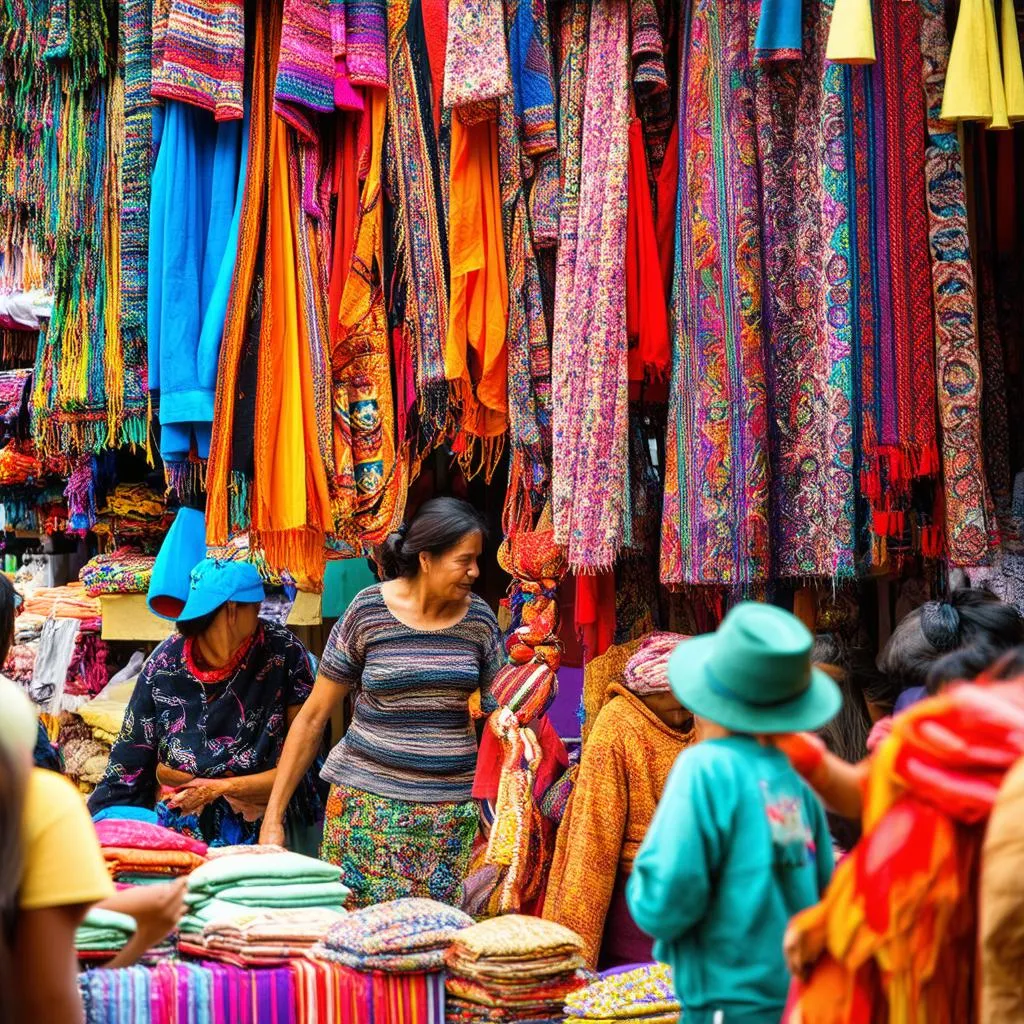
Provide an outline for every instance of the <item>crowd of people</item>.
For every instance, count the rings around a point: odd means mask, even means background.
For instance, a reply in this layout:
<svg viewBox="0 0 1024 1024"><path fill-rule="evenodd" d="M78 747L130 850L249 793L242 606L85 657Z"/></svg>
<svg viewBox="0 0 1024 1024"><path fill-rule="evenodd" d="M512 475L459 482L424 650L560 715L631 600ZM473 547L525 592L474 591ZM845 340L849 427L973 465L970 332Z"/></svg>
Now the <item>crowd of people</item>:
<svg viewBox="0 0 1024 1024"><path fill-rule="evenodd" d="M527 774L540 804L553 792L563 800L536 842L547 849L526 910L576 930L590 969L604 971L657 960L670 965L686 1024L863 1024L890 1021L1009 1022L1023 1020L1024 874L1016 869L1024 844L1024 623L1016 609L979 590L957 589L903 617L867 675L826 637L815 637L794 615L768 604L738 603L713 634L649 634L609 684L575 765L537 703L530 736L540 737ZM68 1024L79 1018L74 931L94 904L133 916L139 928L111 966L130 962L173 930L184 909L181 881L114 892L89 818L155 810L159 824L212 846L260 843L311 853L338 866L353 909L412 895L470 908L468 878L497 796L484 783L486 696L508 657L495 613L473 591L486 538L485 522L469 504L445 497L427 502L380 555L384 581L360 592L333 630L318 665L289 631L259 619L263 585L249 563L203 559L191 569L174 612L178 631L155 650L138 681L103 781L85 806L72 785L39 763L46 748L34 710L17 686L0 680L0 1020ZM0 656L12 640L19 598L0 575Z"/></svg>

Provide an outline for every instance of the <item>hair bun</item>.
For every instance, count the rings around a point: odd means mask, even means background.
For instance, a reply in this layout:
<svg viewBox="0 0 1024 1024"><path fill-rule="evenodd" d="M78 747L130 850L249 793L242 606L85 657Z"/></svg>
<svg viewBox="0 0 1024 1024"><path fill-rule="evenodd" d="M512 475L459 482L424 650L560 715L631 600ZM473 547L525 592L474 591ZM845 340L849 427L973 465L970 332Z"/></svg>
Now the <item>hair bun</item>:
<svg viewBox="0 0 1024 1024"><path fill-rule="evenodd" d="M961 621L959 612L951 603L932 601L922 606L921 617L921 627L925 637L931 646L940 652L948 652L959 646Z"/></svg>

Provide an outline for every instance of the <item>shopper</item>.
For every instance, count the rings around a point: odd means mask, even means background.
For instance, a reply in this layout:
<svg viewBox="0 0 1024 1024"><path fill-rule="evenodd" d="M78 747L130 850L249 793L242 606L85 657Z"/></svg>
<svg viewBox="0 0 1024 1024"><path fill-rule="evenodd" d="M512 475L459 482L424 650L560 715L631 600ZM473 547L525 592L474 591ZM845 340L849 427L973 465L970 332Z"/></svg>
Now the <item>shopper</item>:
<svg viewBox="0 0 1024 1024"><path fill-rule="evenodd" d="M839 710L840 696L834 681L811 665L812 636L794 616L768 605L741 603L729 612L716 633L686 641L670 656L669 679L676 697L697 716L700 741L679 756L627 886L629 906L638 925L656 939L655 956L670 965L687 1024L777 1024L785 1005L789 980L781 948L789 917L819 900L831 875L834 859L824 812L813 793L765 736L800 729L820 729Z"/></svg>
<svg viewBox="0 0 1024 1024"><path fill-rule="evenodd" d="M156 806L159 823L213 846L255 843L289 727L312 688L313 677L307 652L291 631L258 618L264 591L257 569L247 562L205 559L192 569L188 599L177 621L178 632L158 646L140 675L104 777L88 802L93 814L113 805ZM289 805L287 822L293 833L293 845L309 845L308 831L315 826L323 806L313 776L308 776ZM310 762L316 757L321 742L317 736L310 741Z"/></svg>
<svg viewBox="0 0 1024 1024"><path fill-rule="evenodd" d="M626 884L676 758L695 738L693 718L672 693L668 681L668 656L684 638L678 634L656 633L647 638L626 665L621 682L611 682L584 748L575 788L559 831L543 916L572 928L583 937L588 966L601 970L652 960L652 940L635 925L626 902Z"/></svg>
<svg viewBox="0 0 1024 1024"><path fill-rule="evenodd" d="M331 633L314 690L288 736L261 834L261 842L281 843L283 811L299 779L311 762L316 743L330 717L351 691L356 697L349 731L329 755L321 775L331 783L321 856L341 866L355 906L420 894L457 904L479 821L472 794L477 745L467 703L476 689L486 690L504 660L499 627L489 605L472 593L485 536L483 517L465 501L444 497L425 502L406 531L390 535L381 558L387 581L363 590Z"/></svg>

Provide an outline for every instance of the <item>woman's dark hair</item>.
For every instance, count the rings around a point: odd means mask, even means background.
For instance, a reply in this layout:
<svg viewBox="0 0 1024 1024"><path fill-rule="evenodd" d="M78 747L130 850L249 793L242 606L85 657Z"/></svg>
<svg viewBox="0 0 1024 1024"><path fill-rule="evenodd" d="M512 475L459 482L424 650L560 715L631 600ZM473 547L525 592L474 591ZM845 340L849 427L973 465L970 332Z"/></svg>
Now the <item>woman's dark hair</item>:
<svg viewBox="0 0 1024 1024"><path fill-rule="evenodd" d="M993 657L1024 642L1024 623L1014 606L1005 603L986 591L967 589L953 591L947 602L931 601L914 610L901 621L879 656L878 667L901 689L926 684L930 668L942 656L965 646L977 645L988 649Z"/></svg>
<svg viewBox="0 0 1024 1024"><path fill-rule="evenodd" d="M1002 655L982 642L965 646L941 657L932 664L927 675L926 689L930 695L934 695L951 683L974 681L996 662L1001 660Z"/></svg>
<svg viewBox="0 0 1024 1024"><path fill-rule="evenodd" d="M480 533L486 540L487 528L483 517L470 503L451 497L439 497L427 501L420 507L409 526L389 535L380 551L380 566L387 579L415 577L420 569L419 555L424 552L437 555L451 549L469 534Z"/></svg>
<svg viewBox="0 0 1024 1024"><path fill-rule="evenodd" d="M5 662L14 640L16 615L17 611L17 595L13 585L6 575L0 573L0 667Z"/></svg>

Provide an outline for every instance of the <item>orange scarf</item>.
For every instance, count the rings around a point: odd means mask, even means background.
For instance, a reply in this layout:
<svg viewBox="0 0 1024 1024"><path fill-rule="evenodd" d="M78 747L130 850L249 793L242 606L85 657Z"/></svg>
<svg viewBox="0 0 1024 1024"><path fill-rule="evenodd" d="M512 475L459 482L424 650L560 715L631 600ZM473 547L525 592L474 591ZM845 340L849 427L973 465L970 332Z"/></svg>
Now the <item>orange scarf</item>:
<svg viewBox="0 0 1024 1024"><path fill-rule="evenodd" d="M448 334L445 352L445 369L459 430L466 438L453 446L468 477L482 470L488 482L501 456L508 423L508 374L506 340L509 301L502 222L498 151L497 124L493 119L470 125L464 124L457 109L451 118L451 153L449 221L449 254L451 273Z"/></svg>

